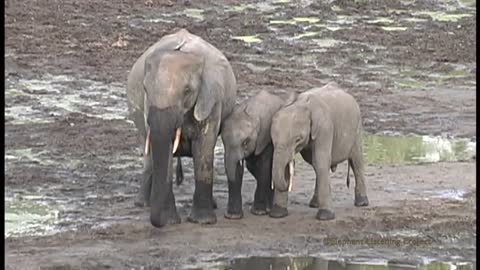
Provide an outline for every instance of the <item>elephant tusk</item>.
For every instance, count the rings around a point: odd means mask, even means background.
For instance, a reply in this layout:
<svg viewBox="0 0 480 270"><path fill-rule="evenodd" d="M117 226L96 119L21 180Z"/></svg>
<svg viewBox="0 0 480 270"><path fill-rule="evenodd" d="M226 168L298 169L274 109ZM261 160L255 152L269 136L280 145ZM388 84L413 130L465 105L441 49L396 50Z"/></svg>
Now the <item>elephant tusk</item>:
<svg viewBox="0 0 480 270"><path fill-rule="evenodd" d="M181 130L179 127L176 131L176 134L175 139L173 145L173 152L172 152L174 155L177 150L180 142Z"/></svg>
<svg viewBox="0 0 480 270"><path fill-rule="evenodd" d="M294 166L293 161L290 161L289 164L289 182L288 191L290 192L292 191L293 183L294 170Z"/></svg>
<svg viewBox="0 0 480 270"><path fill-rule="evenodd" d="M273 178L269 181L271 181L271 190L274 190L274 183Z"/></svg>
<svg viewBox="0 0 480 270"><path fill-rule="evenodd" d="M148 155L149 151L150 134L150 129L149 131L148 129L145 143L144 154L147 155Z"/></svg>

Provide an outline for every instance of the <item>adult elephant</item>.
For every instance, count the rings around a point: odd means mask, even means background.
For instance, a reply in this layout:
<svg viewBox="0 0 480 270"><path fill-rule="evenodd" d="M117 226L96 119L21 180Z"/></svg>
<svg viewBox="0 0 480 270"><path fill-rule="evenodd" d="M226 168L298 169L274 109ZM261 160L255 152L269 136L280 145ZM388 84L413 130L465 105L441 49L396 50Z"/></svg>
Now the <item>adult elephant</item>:
<svg viewBox="0 0 480 270"><path fill-rule="evenodd" d="M221 123L233 109L237 93L235 76L227 59L218 49L201 38L182 29L174 33L163 37L143 53L133 66L128 77L127 90L129 113L144 140L143 146L145 150L143 182L137 198L138 203L147 202L151 205L150 219L153 226L160 227L166 224L176 224L181 222L176 210L174 195L172 189L172 156L192 156L194 165L195 187L192 210L187 220L194 223L211 224L216 223L216 216L213 209L213 200L212 193L214 148L219 132Z"/></svg>

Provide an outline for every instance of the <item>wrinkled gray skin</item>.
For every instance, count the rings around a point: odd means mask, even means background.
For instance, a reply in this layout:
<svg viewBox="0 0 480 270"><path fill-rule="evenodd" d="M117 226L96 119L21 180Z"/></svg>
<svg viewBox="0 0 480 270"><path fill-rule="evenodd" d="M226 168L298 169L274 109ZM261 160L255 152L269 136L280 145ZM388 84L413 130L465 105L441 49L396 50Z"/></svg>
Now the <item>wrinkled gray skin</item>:
<svg viewBox="0 0 480 270"><path fill-rule="evenodd" d="M352 96L340 89L336 83L329 83L323 87L311 89L299 95L294 103L283 108L276 113L272 120L271 133L274 149L272 175L272 180L274 184L274 204L270 213L271 217L279 218L288 215L287 207L289 170L288 165L296 153L300 152L304 160L314 167L316 176L315 189L316 193L313 200L317 199L317 205L312 201L310 206L318 206L317 219L322 220L329 220L335 217L332 205L331 190L329 176L329 168L334 169L336 165L346 160L354 172L355 180L355 206L368 206L368 201L364 176L364 163L362 153L362 134L361 114L358 104Z"/></svg>
<svg viewBox="0 0 480 270"><path fill-rule="evenodd" d="M272 93L265 91L260 91L259 93L243 102L234 108L234 111L227 118L223 124L221 134L225 152L224 163L228 180L229 194L227 209L225 217L231 219L238 219L243 217L241 189L242 185L244 168L244 161L246 161L247 168L257 181L257 186L254 197L254 202L250 212L256 215L265 215L271 208L273 196L273 192L271 189L271 171L273 152L273 147L271 141L270 128L273 115L285 104L293 101L297 97L295 93L282 92Z"/></svg>
<svg viewBox="0 0 480 270"><path fill-rule="evenodd" d="M176 210L172 186L173 171L172 164L173 156L187 156L193 158L195 183L192 212L187 219L191 222L209 224L216 223L212 193L214 148L223 119L232 112L236 97L236 80L232 69L226 57L216 48L201 38L183 29L163 37L143 53L133 66L128 77L127 94L130 117L144 139L150 130L149 154L144 158L144 178L137 202L148 201L150 205L150 219L153 226L160 227L166 224L175 224L181 222ZM175 134L180 127L181 137L178 149L174 155L172 153Z"/></svg>

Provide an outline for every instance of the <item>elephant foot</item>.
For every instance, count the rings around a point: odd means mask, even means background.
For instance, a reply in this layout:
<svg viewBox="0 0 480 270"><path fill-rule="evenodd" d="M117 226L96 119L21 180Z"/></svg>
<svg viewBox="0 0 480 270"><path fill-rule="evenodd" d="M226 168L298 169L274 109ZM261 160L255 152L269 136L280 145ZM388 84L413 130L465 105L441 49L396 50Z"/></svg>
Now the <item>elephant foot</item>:
<svg viewBox="0 0 480 270"><path fill-rule="evenodd" d="M274 204L269 214L270 217L275 218L282 218L288 215L288 211L287 208L281 207L276 204Z"/></svg>
<svg viewBox="0 0 480 270"><path fill-rule="evenodd" d="M151 224L155 227L159 228L168 225L180 224L181 223L181 219L180 218L175 210L171 210L169 211L165 211L160 214L160 217L152 217L151 215Z"/></svg>
<svg viewBox="0 0 480 270"><path fill-rule="evenodd" d="M216 215L213 209L199 209L194 207L191 213L186 220L192 223L205 224L215 224L217 221Z"/></svg>
<svg viewBox="0 0 480 270"><path fill-rule="evenodd" d="M252 206L250 210L250 212L254 215L260 216L265 215L269 214L268 213L267 209L265 208L261 209L263 208L257 208L253 206Z"/></svg>
<svg viewBox="0 0 480 270"><path fill-rule="evenodd" d="M368 198L365 194L365 196L358 195L360 196L355 196L354 206L355 205L357 207L361 207L368 206L369 204Z"/></svg>
<svg viewBox="0 0 480 270"><path fill-rule="evenodd" d="M326 209L319 209L316 215L316 219L321 220L333 220L335 217L335 215L333 211Z"/></svg>
<svg viewBox="0 0 480 270"><path fill-rule="evenodd" d="M227 210L224 215L225 218L230 219L240 219L243 217L243 213L241 197L240 199L236 198L238 199L229 198L228 204L227 206Z"/></svg>
<svg viewBox="0 0 480 270"><path fill-rule="evenodd" d="M271 210L271 207L267 206L266 203L262 203L254 202L250 210L251 213L258 216L264 215L268 214Z"/></svg>
<svg viewBox="0 0 480 270"><path fill-rule="evenodd" d="M319 207L318 200L316 196L312 197L312 198L309 203L309 207L312 208L317 208Z"/></svg>
<svg viewBox="0 0 480 270"><path fill-rule="evenodd" d="M239 219L243 218L243 211L242 209L238 210L233 210L227 209L227 210L224 215L225 218L230 219L234 219L232 220Z"/></svg>

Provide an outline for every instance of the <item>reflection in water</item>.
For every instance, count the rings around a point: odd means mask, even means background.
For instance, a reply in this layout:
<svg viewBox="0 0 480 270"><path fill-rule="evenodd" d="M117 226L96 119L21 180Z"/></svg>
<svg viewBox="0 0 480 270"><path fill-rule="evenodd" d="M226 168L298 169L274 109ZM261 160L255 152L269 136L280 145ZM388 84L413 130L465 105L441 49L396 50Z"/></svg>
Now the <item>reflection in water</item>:
<svg viewBox="0 0 480 270"><path fill-rule="evenodd" d="M216 269L243 270L268 270L273 269L284 270L381 270L410 269L433 270L448 270L452 269L471 270L475 269L474 264L470 263L451 263L435 262L424 265L400 264L389 264L347 263L322 259L313 257L250 257L248 258L240 258L229 261L228 264L221 265Z"/></svg>
<svg viewBox="0 0 480 270"><path fill-rule="evenodd" d="M364 151L368 163L381 164L394 164L411 163L428 162L451 161L464 161L471 160L476 158L476 143L466 139L448 139L440 137L420 136L385 136L371 135L364 138Z"/></svg>

